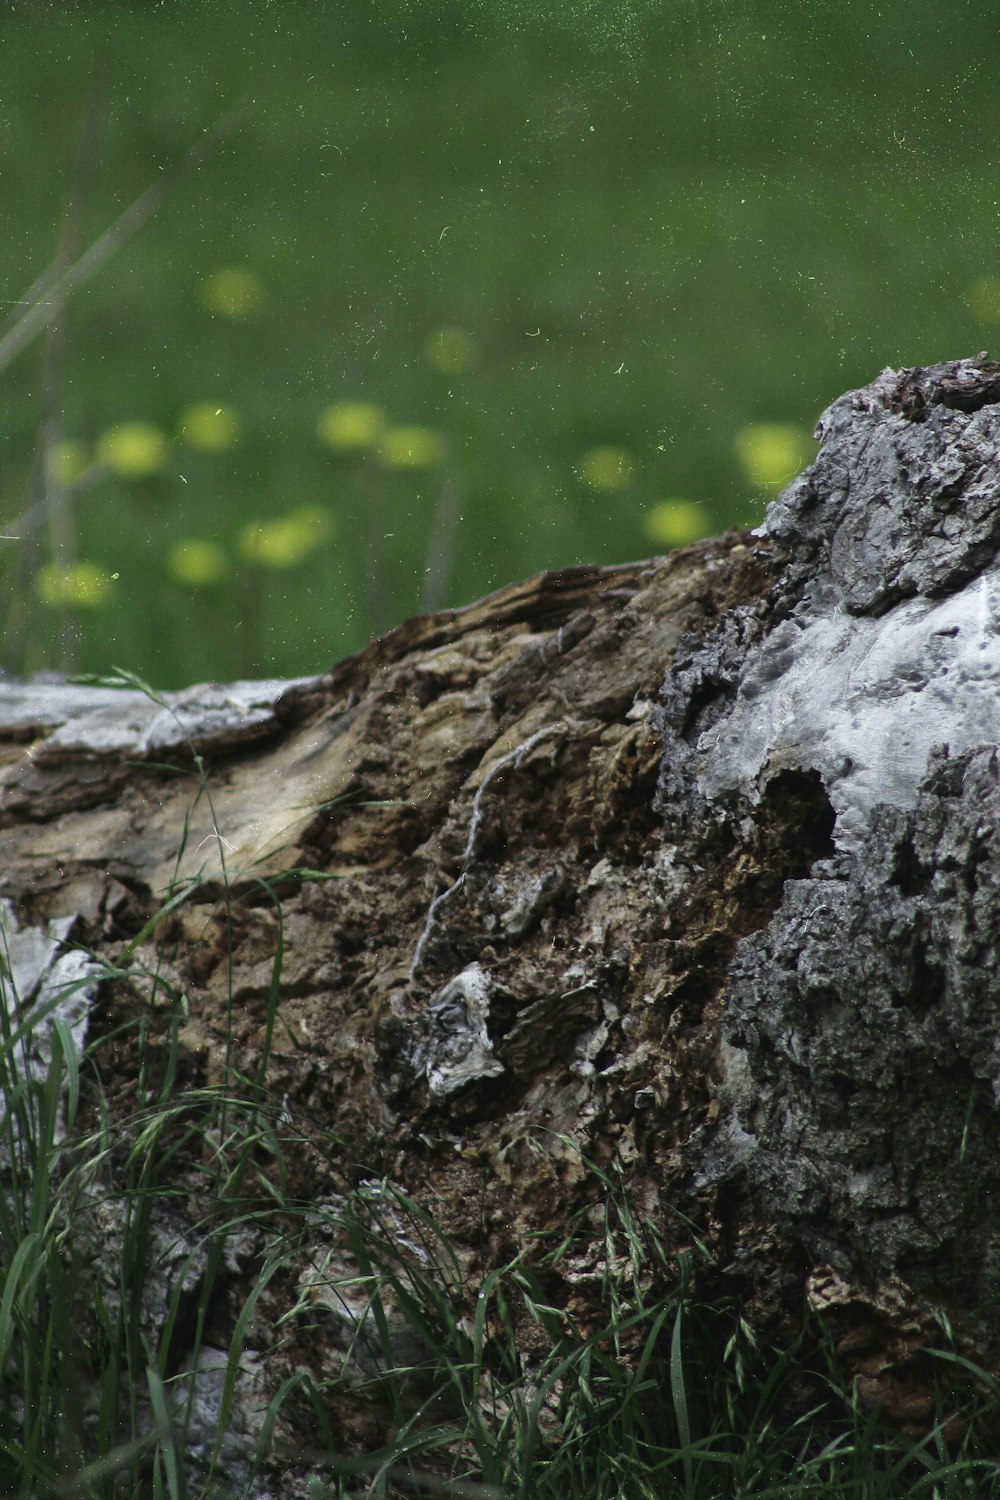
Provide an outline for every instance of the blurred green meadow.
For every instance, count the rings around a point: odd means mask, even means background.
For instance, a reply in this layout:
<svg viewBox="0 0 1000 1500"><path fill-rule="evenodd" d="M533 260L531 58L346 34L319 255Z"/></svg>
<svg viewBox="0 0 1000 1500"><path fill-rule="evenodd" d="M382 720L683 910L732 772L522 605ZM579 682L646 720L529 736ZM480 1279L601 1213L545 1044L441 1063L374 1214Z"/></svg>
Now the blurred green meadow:
<svg viewBox="0 0 1000 1500"><path fill-rule="evenodd" d="M645 557L733 525L757 524L768 498L810 458L815 417L842 390L869 381L881 367L970 355L994 342L1000 315L997 155L1000 31L990 7L925 0L795 0L570 0L562 5L480 0L230 4L14 5L0 22L0 324L3 667L13 671L131 669L166 688L208 678L313 673L419 610L458 605L541 568ZM69 266L155 184L163 202L89 278L62 298L57 277L30 293L46 266ZM51 321L19 349L4 340L37 302ZM197 166L174 167L235 109Z"/></svg>

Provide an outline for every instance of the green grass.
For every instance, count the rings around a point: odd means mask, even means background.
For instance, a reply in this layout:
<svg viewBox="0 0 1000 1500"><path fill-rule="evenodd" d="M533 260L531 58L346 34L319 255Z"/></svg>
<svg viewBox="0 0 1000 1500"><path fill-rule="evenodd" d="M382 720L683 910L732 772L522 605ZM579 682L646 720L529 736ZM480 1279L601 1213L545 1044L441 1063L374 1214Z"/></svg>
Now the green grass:
<svg viewBox="0 0 1000 1500"><path fill-rule="evenodd" d="M12 927L4 917L0 955L5 1002L0 1012L0 1495L105 1500L122 1495L198 1500L245 1493L253 1470L313 1500L417 1494L501 1500L758 1500L786 1496L945 1500L1000 1495L1000 1465L976 1413L996 1409L997 1385L945 1344L940 1418L922 1439L902 1437L856 1403L822 1325L804 1314L800 1331L781 1349L765 1345L735 1302L698 1291L714 1284L711 1257L691 1224L689 1248L675 1253L630 1202L623 1169L582 1160L602 1222L586 1207L557 1236L541 1236L503 1265L473 1272L424 1205L396 1183L368 1178L337 1138L268 1088L269 1045L281 997L282 943L275 950L259 1059L248 1077L235 1068L230 1036L223 1082L187 1089L178 1080L179 1034L191 1002L173 980L169 940L156 951L147 943L193 892L175 881L157 913L100 970L106 994L127 985L134 1020L92 1037L82 1053L60 1007L94 972L30 996L13 994ZM230 1428L250 1347L280 1362L286 1338L300 1355L272 1381L257 1444L235 1472ZM584 1251L601 1276L597 1326L580 1326L565 1303L565 1275ZM380 1450L344 1448L335 1413L360 1407L381 1413L393 1439ZM305 1202L292 1194L293 1162L309 1152L338 1190ZM197 1415L203 1352L222 1350L212 1427ZM274 1432L291 1422L295 1460L270 1452ZM264 1329L272 1286L282 1288L280 1320ZM212 799L204 766L193 751L200 798ZM957 1404L966 1421L962 1437L945 1436ZM281 923L281 903L272 881L265 889ZM535 1149L577 1147L541 1137ZM343 1350L331 1371L324 1349Z"/></svg>
<svg viewBox="0 0 1000 1500"><path fill-rule="evenodd" d="M669 544L648 530L654 506L675 497L692 503L704 534L759 518L769 492L741 467L737 439L748 423L787 422L807 436L822 406L887 363L922 363L988 347L999 317L993 142L982 125L1000 106L996 36L968 6L933 11L917 0L875 10L863 0L603 4L423 3L234 6L182 0L168 6L19 7L5 19L2 283L9 313L53 254L68 203L77 203L82 249L241 99L253 101L244 122L74 300L58 351L36 344L3 372L6 447L0 490L6 587L28 616L7 638L8 668L98 667L122 658L161 683L318 670L428 602L461 603L541 567L642 557ZM110 471L72 494L61 525L15 525L40 495L35 459L45 412L92 459L108 429L136 419L157 425L169 444L163 466L142 480ZM445 440L444 464L407 473L328 450L315 437L321 411L347 399L374 402L392 424L423 424ZM307 509L328 518L327 537L289 566L248 568L239 546L243 527ZM90 561L108 582L102 600L63 612L40 599L34 582L53 549L58 562ZM179 434L188 407L207 402L239 413L243 436L230 450L197 450ZM236 265L258 277L263 299L242 319L211 312L202 297L207 278ZM184 585L171 570L170 547L186 539L215 544L224 569L214 584ZM631 477L617 490L587 483L585 454L608 444L628 452ZM468 365L449 373L430 362L427 342L450 327L468 335ZM77 170L89 98L94 123Z"/></svg>

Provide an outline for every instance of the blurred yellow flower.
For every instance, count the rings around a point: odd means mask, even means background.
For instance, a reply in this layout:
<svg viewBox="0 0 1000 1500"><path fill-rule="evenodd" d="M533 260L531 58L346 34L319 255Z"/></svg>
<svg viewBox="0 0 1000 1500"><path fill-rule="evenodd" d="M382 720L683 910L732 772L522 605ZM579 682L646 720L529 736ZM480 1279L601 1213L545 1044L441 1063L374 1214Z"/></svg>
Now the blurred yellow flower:
<svg viewBox="0 0 1000 1500"><path fill-rule="evenodd" d="M179 426L180 435L187 444L202 451L215 452L226 450L237 444L241 434L242 424L238 414L232 407L220 406L210 402L202 402L187 407L181 415Z"/></svg>
<svg viewBox="0 0 1000 1500"><path fill-rule="evenodd" d="M96 449L97 457L122 477L129 479L145 478L160 471L166 462L168 451L168 442L162 431L154 424L138 421L119 425L106 431L98 441Z"/></svg>
<svg viewBox="0 0 1000 1500"><path fill-rule="evenodd" d="M378 454L383 465L392 469L410 470L435 467L443 459L445 448L443 436L439 432L423 426L413 425L387 428L382 435Z"/></svg>
<svg viewBox="0 0 1000 1500"><path fill-rule="evenodd" d="M257 275L247 267L233 266L219 269L204 279L200 288L202 300L211 311L233 319L245 318L255 311L263 298L263 287Z"/></svg>
<svg viewBox="0 0 1000 1500"><path fill-rule="evenodd" d="M168 551L166 559L167 570L179 583L194 587L210 586L220 581L228 571L228 563L225 551L217 544L208 539L190 538L174 543Z"/></svg>
<svg viewBox="0 0 1000 1500"><path fill-rule="evenodd" d="M975 281L968 290L966 302L974 314L982 321L992 323L1000 323L1000 277L992 276L984 276Z"/></svg>
<svg viewBox="0 0 1000 1500"><path fill-rule="evenodd" d="M608 445L604 445L588 449L582 456L579 466L579 472L582 479L594 488L610 491L622 489L630 482L633 470L632 460L627 451L619 447Z"/></svg>
<svg viewBox="0 0 1000 1500"><path fill-rule="evenodd" d="M317 507L305 507L286 516L267 521L249 522L239 533L238 548L245 561L256 566L278 568L292 567L302 561L333 534L334 524L329 512Z"/></svg>
<svg viewBox="0 0 1000 1500"><path fill-rule="evenodd" d="M445 374L459 374L465 371L473 361L475 352L474 342L471 335L463 329L453 326L445 326L432 331L425 346L425 354L428 361L433 367Z"/></svg>
<svg viewBox="0 0 1000 1500"><path fill-rule="evenodd" d="M50 475L58 483L65 486L73 484L88 467L87 451L84 445L78 441L66 440L53 445L47 455L47 463Z"/></svg>
<svg viewBox="0 0 1000 1500"><path fill-rule="evenodd" d="M338 451L352 451L368 449L376 443L384 425L384 415L376 405L362 402L342 402L330 406L322 413L317 424L317 437L327 446Z"/></svg>
<svg viewBox="0 0 1000 1500"><path fill-rule="evenodd" d="M736 435L734 443L738 458L749 481L756 486L776 489L790 482L809 460L814 452L814 446L804 430L792 424L780 423L755 423L743 427Z"/></svg>
<svg viewBox="0 0 1000 1500"><path fill-rule="evenodd" d="M42 565L36 577L36 586L41 600L45 605L75 608L96 608L104 603L110 590L112 579L105 569L93 563L79 562L65 567L52 563Z"/></svg>
<svg viewBox="0 0 1000 1500"><path fill-rule="evenodd" d="M709 519L704 505L686 499L670 499L653 506L644 517L644 530L654 543L669 547L683 546L697 540L708 533Z"/></svg>

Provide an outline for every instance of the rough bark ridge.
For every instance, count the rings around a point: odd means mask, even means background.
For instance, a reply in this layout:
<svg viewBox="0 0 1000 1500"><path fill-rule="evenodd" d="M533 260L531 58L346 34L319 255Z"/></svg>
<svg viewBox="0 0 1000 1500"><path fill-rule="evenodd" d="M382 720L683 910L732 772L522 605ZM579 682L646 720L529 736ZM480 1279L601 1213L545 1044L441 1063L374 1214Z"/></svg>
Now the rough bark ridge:
<svg viewBox="0 0 1000 1500"><path fill-rule="evenodd" d="M773 505L759 534L731 534L649 563L541 575L468 608L412 621L316 679L195 689L163 700L59 683L0 683L6 922L23 1000L43 994L57 964L113 961L183 881L188 897L131 955L132 978L95 982L72 1021L92 1038L138 1017L165 1036L172 1008L145 976L157 970L186 998L175 1091L256 1071L280 925L282 997L267 1078L291 1128L322 1120L362 1176L390 1178L430 1211L454 1241L474 1300L478 1277L581 1209L595 1184L563 1136L603 1167L616 1162L634 1202L668 1244L687 1245L692 1219L751 1318L773 1329L798 1318L803 1293L830 1315L863 1393L908 1422L930 1412L933 1372L920 1355L945 1313L967 1353L1000 1367L997 1225L1000 1001L995 983L1000 875L1000 366L983 356L920 370L888 371L823 414L818 459ZM294 1369L335 1370L346 1339L331 1311L325 1340L286 1323L276 1351L273 1331L322 1257L322 1227L258 1304L243 1396L271 1392ZM602 1251L596 1232L590 1258L575 1251L551 1292L580 1321L598 1317ZM322 1210L344 1183L314 1150L289 1146L294 1192ZM191 1163L189 1204L154 1226L161 1249L196 1246L197 1163ZM119 1046L106 1086L119 1119L142 1103L131 1050ZM373 1414L339 1414L358 1442L384 1437ZM232 1297L254 1274L255 1241L230 1266ZM99 1204L102 1236L116 1233L113 1181ZM191 773L193 747L207 769L210 802ZM224 1349L232 1318L222 1305L212 1337ZM291 1405L278 1444L298 1445ZM237 1423L230 1475L241 1475ZM152 1287L145 1317L163 1315ZM281 896L280 921L262 875Z"/></svg>

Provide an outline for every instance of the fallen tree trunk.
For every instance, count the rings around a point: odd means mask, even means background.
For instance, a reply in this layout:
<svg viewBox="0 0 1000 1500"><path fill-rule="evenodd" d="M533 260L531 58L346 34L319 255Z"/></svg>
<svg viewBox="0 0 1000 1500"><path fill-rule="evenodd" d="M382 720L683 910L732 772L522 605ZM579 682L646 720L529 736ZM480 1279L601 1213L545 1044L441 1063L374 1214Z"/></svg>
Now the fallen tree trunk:
<svg viewBox="0 0 1000 1500"><path fill-rule="evenodd" d="M446 1235L472 1316L483 1277L572 1223L573 1251L548 1269L550 1297L581 1327L600 1326L609 1251L597 1207L612 1178L670 1255L700 1240L705 1291L738 1294L750 1325L777 1337L799 1323L803 1296L828 1317L862 1396L911 1427L931 1417L936 1367L924 1352L949 1324L960 1351L990 1371L1000 1368L996 1210L1000 1008L996 978L1000 873L1000 367L985 358L883 375L837 401L820 421L818 459L774 504L759 534L732 533L651 562L543 574L472 606L411 621L320 677L165 694L60 682L0 683L7 940L22 1003L69 994L68 1030L96 1047L109 1118L124 1140L146 1106L245 1084L269 1100L302 1232L256 1304L237 1399L266 1401L296 1372L329 1379L364 1318L342 1287L358 1269L343 1238L332 1260L324 1209L360 1181L386 1181ZM149 1242L160 1258L139 1316L154 1331L177 1301L171 1369L180 1369L211 1247L199 1225L203 1160L187 1138L176 1154L175 1200L154 1215ZM121 1151L108 1150L79 1210L83 1262L121 1234ZM200 1334L224 1350L263 1250L249 1225ZM332 1417L345 1444L382 1442L393 1423L348 1397ZM277 1422L278 1448L292 1455L309 1420L289 1402ZM34 1067L49 1066L39 1027ZM244 1462L236 1430L229 1473Z"/></svg>

